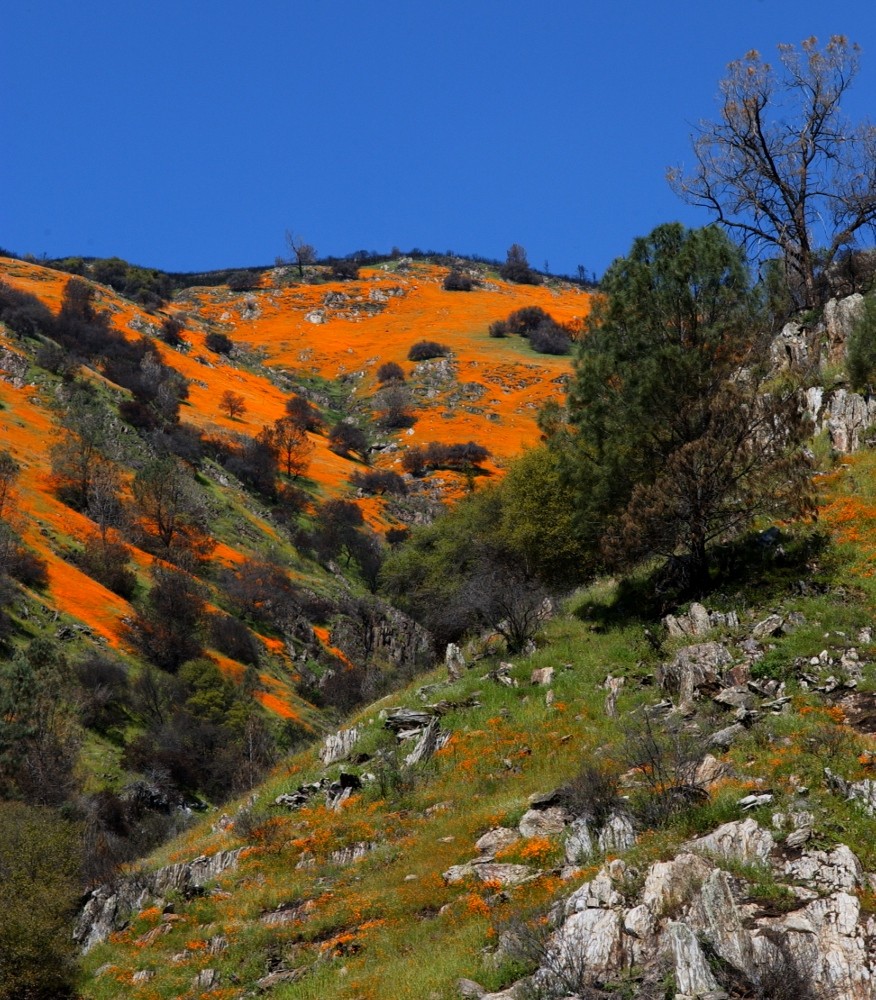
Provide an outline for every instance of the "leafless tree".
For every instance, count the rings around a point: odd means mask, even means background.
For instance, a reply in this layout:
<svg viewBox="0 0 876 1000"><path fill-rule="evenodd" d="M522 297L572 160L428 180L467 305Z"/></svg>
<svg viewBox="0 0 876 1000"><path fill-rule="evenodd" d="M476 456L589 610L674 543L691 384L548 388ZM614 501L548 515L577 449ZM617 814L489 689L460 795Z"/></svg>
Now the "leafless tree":
<svg viewBox="0 0 876 1000"><path fill-rule="evenodd" d="M300 278L304 278L304 269L305 265L313 264L317 258L317 253L314 246L306 242L302 236L295 234L291 231L287 230L285 236L286 244L291 256L292 261L297 265Z"/></svg>
<svg viewBox="0 0 876 1000"><path fill-rule="evenodd" d="M876 223L876 128L866 121L854 126L842 116L841 100L857 75L859 48L837 34L820 50L815 37L803 41L799 49L792 45L779 45L779 67L768 64L756 50L729 64L727 77L720 83L720 119L701 122L692 140L695 163L691 174L679 167L668 170L669 184L686 202L709 209L720 222L761 253L779 251L789 284L799 304L810 308L818 303L816 280L819 268L827 268L842 250L853 245L860 231Z"/></svg>

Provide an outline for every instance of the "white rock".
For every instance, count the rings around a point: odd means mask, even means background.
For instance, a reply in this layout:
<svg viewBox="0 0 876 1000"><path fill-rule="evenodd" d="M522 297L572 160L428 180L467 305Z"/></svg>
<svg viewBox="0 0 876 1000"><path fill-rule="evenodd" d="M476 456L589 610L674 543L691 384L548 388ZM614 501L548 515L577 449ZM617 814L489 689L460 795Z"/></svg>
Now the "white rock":
<svg viewBox="0 0 876 1000"><path fill-rule="evenodd" d="M712 974L694 933L686 923L674 922L669 924L669 937L675 965L675 979L676 989L683 994L691 996L699 996L718 989L718 985Z"/></svg>
<svg viewBox="0 0 876 1000"><path fill-rule="evenodd" d="M708 835L689 842L685 845L687 849L707 856L711 855L746 862L767 860L775 845L774 837L753 819L749 818L743 821L735 821L724 824Z"/></svg>
<svg viewBox="0 0 876 1000"><path fill-rule="evenodd" d="M574 820L570 826L568 835L565 845L565 854L566 864L575 865L587 860L593 852L593 844L587 819L579 818Z"/></svg>
<svg viewBox="0 0 876 1000"><path fill-rule="evenodd" d="M560 833L564 830L569 817L568 813L564 808L556 806L541 810L529 809L520 820L518 828L523 838L552 836Z"/></svg>
<svg viewBox="0 0 876 1000"><path fill-rule="evenodd" d="M475 847L482 854L488 854L492 855L516 842L520 839L520 835L517 831L503 827L498 827L487 832L476 841Z"/></svg>

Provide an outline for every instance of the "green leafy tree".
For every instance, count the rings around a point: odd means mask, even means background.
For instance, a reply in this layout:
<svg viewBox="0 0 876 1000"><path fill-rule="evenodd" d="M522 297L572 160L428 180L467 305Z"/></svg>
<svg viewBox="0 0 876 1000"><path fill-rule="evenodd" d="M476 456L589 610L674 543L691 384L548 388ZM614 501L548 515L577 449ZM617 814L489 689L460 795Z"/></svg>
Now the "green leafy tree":
<svg viewBox="0 0 876 1000"><path fill-rule="evenodd" d="M149 531L159 539L166 551L180 547L187 548L195 541L202 542L208 524L208 510L204 499L191 473L183 463L172 455L153 459L137 472L132 487L138 511Z"/></svg>
<svg viewBox="0 0 876 1000"><path fill-rule="evenodd" d="M581 346L568 398L568 426L553 433L578 509L578 530L585 544L614 565L625 565L654 554L678 558L693 588L703 586L708 572L707 546L713 541L734 535L759 514L782 516L809 509L809 470L797 447L804 431L792 393L764 393L766 343L757 337L757 303L740 250L717 228L687 230L679 224L666 224L634 242L630 255L613 263L602 284L605 296L594 311Z"/></svg>
<svg viewBox="0 0 876 1000"><path fill-rule="evenodd" d="M4 899L0 914L0 1000L60 1000L74 996L75 950L72 934L72 918L78 901L79 833L74 825L64 820L53 810L12 802L1 802L0 807L0 883L3 887Z"/></svg>

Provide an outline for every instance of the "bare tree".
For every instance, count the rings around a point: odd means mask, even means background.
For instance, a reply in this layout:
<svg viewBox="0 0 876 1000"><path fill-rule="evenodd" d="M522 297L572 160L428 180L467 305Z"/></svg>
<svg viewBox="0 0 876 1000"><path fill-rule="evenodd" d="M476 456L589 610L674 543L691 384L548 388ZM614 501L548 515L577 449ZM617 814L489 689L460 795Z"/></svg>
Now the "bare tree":
<svg viewBox="0 0 876 1000"><path fill-rule="evenodd" d="M240 394L236 393L229 389L224 391L220 398L218 405L220 410L230 418L241 416L246 412L246 405L245 398Z"/></svg>
<svg viewBox="0 0 876 1000"><path fill-rule="evenodd" d="M291 259L297 265L300 278L304 278L304 266L315 263L317 257L317 253L314 246L306 242L302 236L295 234L291 231L287 230L285 236L287 247L291 255Z"/></svg>
<svg viewBox="0 0 876 1000"><path fill-rule="evenodd" d="M854 126L841 115L841 101L857 74L859 48L843 36L835 35L821 51L814 36L802 42L799 50L792 45L779 45L779 68L768 64L756 50L729 64L727 77L720 83L721 105L719 121L702 121L692 139L695 166L689 175L680 167L668 170L669 185L688 203L709 209L723 225L739 234L746 243L762 253L777 250L783 259L789 285L798 302L807 308L817 304L817 269L829 267L840 251L853 245L859 231L876 223L876 127L864 122Z"/></svg>

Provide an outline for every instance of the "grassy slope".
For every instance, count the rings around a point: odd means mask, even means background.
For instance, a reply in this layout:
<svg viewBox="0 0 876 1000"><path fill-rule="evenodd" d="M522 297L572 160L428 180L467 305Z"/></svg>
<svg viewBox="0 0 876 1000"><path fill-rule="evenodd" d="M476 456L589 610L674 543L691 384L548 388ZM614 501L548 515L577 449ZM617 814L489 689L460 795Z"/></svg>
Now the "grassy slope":
<svg viewBox="0 0 876 1000"><path fill-rule="evenodd" d="M484 677L495 661L480 661L463 679L428 696L459 702L475 694L481 705L449 712L442 724L454 733L450 744L414 775L392 775L351 799L339 814L318 806L290 814L270 805L277 794L323 774L314 748L286 761L259 793L249 815L237 820L246 835L213 831L208 820L152 860L157 865L247 843L239 869L222 876L214 892L188 903L177 899L170 932L144 937L163 920L157 909L143 911L130 927L86 957L84 995L93 998L241 997L272 967L307 969L300 980L271 990L272 997L407 1000L456 997L456 978L466 975L495 990L517 978L520 968L492 967L482 955L495 944L497 931L517 914L543 908L596 871L592 866L564 883L557 876L562 846L557 838L537 838L514 845L503 860L533 864L543 873L535 882L503 892L472 880L448 887L440 872L474 857L474 840L494 825L516 825L532 792L549 790L575 774L584 761L623 764L623 730L636 707L662 697L648 682L658 661L672 652L669 641L658 654L646 640L644 620L596 626L615 586L609 582L579 596L546 628L538 650L513 668L518 688L505 688ZM713 594L709 607L737 608L743 621L736 633L720 637L733 644L766 612L801 613L805 621L768 650L762 670L787 680L792 705L784 715L767 714L724 756L734 773L712 787L710 799L663 829L645 832L628 856L637 865L672 856L683 839L741 815L736 800L753 789L771 789L776 801L753 815L767 826L773 811L790 808L800 784L810 786L806 808L815 813L815 844L848 843L870 871L876 867L872 820L822 787L825 763L849 779L869 774L867 751L876 749L873 737L850 728L836 705L799 685L794 659L857 647L865 671L860 691L876 691L875 646L855 639L873 621L873 521L866 516L876 494L876 456L866 453L847 460L822 486L822 527L832 535L831 544L802 572L810 593L788 586L797 570L782 573L766 564L750 577L724 582L729 598ZM392 744L379 719L380 709L399 704L418 706L417 686L447 681L440 668L402 693L369 707L354 720L364 728L358 749L369 753ZM607 674L625 676L617 720L605 717L603 683ZM329 861L331 851L363 840L377 848L345 868ZM259 918L282 904L302 906L292 923L272 928ZM533 668L554 666L553 701L528 681ZM751 897L781 901L781 890L751 870ZM193 987L194 976L204 968L219 970L220 985L207 994ZM156 972L151 982L132 985L132 976L141 969ZM228 949L213 955L209 944L221 935ZM304 855L317 859L314 867L298 867Z"/></svg>

